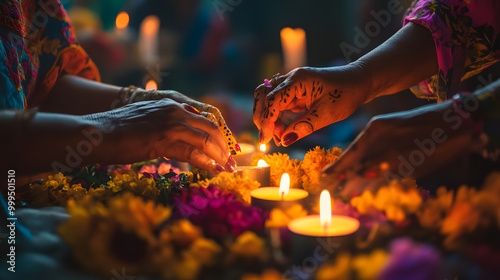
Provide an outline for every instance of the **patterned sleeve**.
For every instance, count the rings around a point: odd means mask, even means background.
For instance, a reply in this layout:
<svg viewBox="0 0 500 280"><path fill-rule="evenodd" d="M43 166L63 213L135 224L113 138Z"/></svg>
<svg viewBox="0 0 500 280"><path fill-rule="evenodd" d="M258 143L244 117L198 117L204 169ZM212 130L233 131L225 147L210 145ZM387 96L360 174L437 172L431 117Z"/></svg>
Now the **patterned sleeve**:
<svg viewBox="0 0 500 280"><path fill-rule="evenodd" d="M34 46L38 56L39 64L37 82L34 90L30 91L27 102L29 107L33 107L39 105L47 96L59 77L64 74L70 74L79 76L93 80L100 81L98 69L83 49L77 42L75 38L74 30L65 10L62 5L58 0L47 0L43 1L36 1L36 10L40 13L45 13L47 19L44 25L31 34L30 43Z"/></svg>
<svg viewBox="0 0 500 280"><path fill-rule="evenodd" d="M411 89L418 97L431 99L446 100L459 90L461 82L477 74L487 67L498 61L500 53L495 45L495 41L500 30L499 13L500 15L500 3L496 0L422 0L415 1L404 21L405 25L411 22L424 26L430 31L434 40L440 72Z"/></svg>

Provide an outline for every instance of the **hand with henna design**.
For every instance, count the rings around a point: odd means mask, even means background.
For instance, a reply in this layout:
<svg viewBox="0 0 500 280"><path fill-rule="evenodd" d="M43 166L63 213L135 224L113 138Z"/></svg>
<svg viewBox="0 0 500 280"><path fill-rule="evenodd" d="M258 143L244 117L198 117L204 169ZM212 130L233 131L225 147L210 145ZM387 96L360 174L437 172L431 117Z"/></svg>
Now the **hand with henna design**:
<svg viewBox="0 0 500 280"><path fill-rule="evenodd" d="M272 88L263 84L256 88L254 95L254 114L253 119L260 131L260 143L266 143L273 137L276 144L288 146L300 139L330 124L344 119L352 114L366 99L363 94L363 83L356 82L356 78L361 78L363 74L362 68L354 65L330 68L317 68L305 67L295 69L285 75L276 77L276 82ZM284 115L288 111L303 114L295 118L289 124L285 123Z"/></svg>

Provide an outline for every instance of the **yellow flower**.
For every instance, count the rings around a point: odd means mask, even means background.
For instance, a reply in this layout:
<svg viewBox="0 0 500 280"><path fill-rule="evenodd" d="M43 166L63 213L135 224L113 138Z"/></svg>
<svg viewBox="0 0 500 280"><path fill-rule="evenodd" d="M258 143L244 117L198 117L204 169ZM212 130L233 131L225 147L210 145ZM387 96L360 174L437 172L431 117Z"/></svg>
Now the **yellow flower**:
<svg viewBox="0 0 500 280"><path fill-rule="evenodd" d="M375 195L368 191L364 191L362 195L351 199L351 205L357 208L358 212L365 215L372 206L379 210L384 211L388 219L396 222L403 221L406 217L406 215L415 213L420 207L422 203L422 199L413 183L406 181L400 182L393 180L388 186L384 186L379 189Z"/></svg>
<svg viewBox="0 0 500 280"><path fill-rule="evenodd" d="M157 200L160 190L156 188L156 184L153 178L148 178L133 172L129 172L128 174L120 174L114 177L112 181L108 182L108 186L113 192L124 191L129 191L135 194L151 200Z"/></svg>
<svg viewBox="0 0 500 280"><path fill-rule="evenodd" d="M222 248L214 241L210 239L202 238L197 238L191 245L188 251L188 253L192 255L201 265L208 266L212 265L216 262L218 255L222 252Z"/></svg>
<svg viewBox="0 0 500 280"><path fill-rule="evenodd" d="M165 278L169 279L188 280L192 280L196 279L200 271L201 265L192 254L190 254L187 252L182 252L180 256L175 257L174 259L170 260L164 260L165 264L168 261L169 263L164 266L162 276Z"/></svg>
<svg viewBox="0 0 500 280"><path fill-rule="evenodd" d="M190 245L201 236L201 229L195 226L187 220L177 220L171 224L168 228L170 232L171 239L175 242L176 246L185 247Z"/></svg>
<svg viewBox="0 0 500 280"><path fill-rule="evenodd" d="M351 268L351 258L350 254L346 253L339 254L334 263L327 263L321 266L317 271L315 279L318 280L329 280L333 279L338 280L350 280Z"/></svg>
<svg viewBox="0 0 500 280"><path fill-rule="evenodd" d="M442 224L441 233L447 236L444 242L445 246L450 249L455 248L458 244L458 239L461 235L472 232L477 227L480 217L479 213L467 202L456 202L450 213L444 220Z"/></svg>
<svg viewBox="0 0 500 280"><path fill-rule="evenodd" d="M300 169L301 167L303 175L302 178L302 185L305 190L312 194L318 193L322 190L320 184L320 173L323 168L329 164L334 162L339 157L342 152L340 148L334 148L331 150L326 150L318 146L311 150L310 150L305 154L304 159L300 164Z"/></svg>
<svg viewBox="0 0 500 280"><path fill-rule="evenodd" d="M199 185L206 188L211 184L216 185L219 189L227 191L235 194L237 198L249 204L251 199L250 192L256 188L260 187L260 183L256 181L236 175L236 173L222 172L217 176L211 179L207 179L199 182Z"/></svg>
<svg viewBox="0 0 500 280"><path fill-rule="evenodd" d="M152 201L144 202L142 198L136 197L126 192L123 196L111 198L108 202L108 206L104 206L101 202L97 202L90 197L77 201L72 200L68 201L68 212L71 216L59 229L59 233L65 241L72 249L73 256L87 270L105 275L109 275L112 270L121 267L127 267L127 271L132 274L141 273L156 275L160 274L159 266L152 261L157 259L156 254L164 254L167 250L161 246L170 246L170 243L164 241L169 238L157 238L157 233L165 220L169 218L171 210L159 205L155 205Z"/></svg>
<svg viewBox="0 0 500 280"><path fill-rule="evenodd" d="M362 280L374 280L378 279L378 275L383 266L385 265L388 259L388 253L381 249L376 249L369 254L363 255L359 255L353 258L352 263L352 267L357 273L357 279Z"/></svg>
<svg viewBox="0 0 500 280"><path fill-rule="evenodd" d="M288 173L290 177L290 188L297 188L302 185L302 181L303 171L300 167L301 161L296 159L292 160L290 159L288 154L275 153L268 155L257 154L254 158L253 165L257 165L258 160L261 159L265 160L270 167L271 171L271 185L275 186L279 186L281 177L284 173Z"/></svg>
<svg viewBox="0 0 500 280"><path fill-rule="evenodd" d="M370 208L374 205L374 201L375 199L373 195L370 191L366 190L361 194L363 195L356 197L352 198L350 202L352 206L356 207L357 211L361 214L367 214Z"/></svg>
<svg viewBox="0 0 500 280"><path fill-rule="evenodd" d="M254 232L246 231L237 237L234 243L230 246L230 250L233 255L240 258L247 259L265 259L266 255L265 247L265 243L263 239L257 236Z"/></svg>
<svg viewBox="0 0 500 280"><path fill-rule="evenodd" d="M295 204L284 210L280 208L275 208L270 211L270 215L268 220L266 221L265 226L268 228L273 228L286 227L290 221L297 218L307 216L307 211L303 208L301 204Z"/></svg>

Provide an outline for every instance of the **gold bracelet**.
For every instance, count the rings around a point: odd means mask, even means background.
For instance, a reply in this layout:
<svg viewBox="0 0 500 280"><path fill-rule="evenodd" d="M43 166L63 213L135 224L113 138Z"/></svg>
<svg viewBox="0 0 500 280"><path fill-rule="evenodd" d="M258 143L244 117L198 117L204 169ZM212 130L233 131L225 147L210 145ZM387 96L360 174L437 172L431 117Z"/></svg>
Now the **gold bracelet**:
<svg viewBox="0 0 500 280"><path fill-rule="evenodd" d="M123 87L119 92L119 97L122 103L126 105L132 103L132 98L137 90L139 89L131 84L129 87Z"/></svg>

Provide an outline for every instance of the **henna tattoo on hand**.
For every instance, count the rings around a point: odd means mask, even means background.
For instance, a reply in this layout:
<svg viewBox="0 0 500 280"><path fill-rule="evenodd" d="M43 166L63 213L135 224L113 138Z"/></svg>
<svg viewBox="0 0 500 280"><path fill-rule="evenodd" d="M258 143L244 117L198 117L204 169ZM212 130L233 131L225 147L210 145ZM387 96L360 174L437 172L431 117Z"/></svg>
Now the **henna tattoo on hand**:
<svg viewBox="0 0 500 280"><path fill-rule="evenodd" d="M281 92L281 97L280 102L282 102L286 104L287 102L287 98L291 97L290 96L290 87L289 87L287 88L286 89L286 90Z"/></svg>
<svg viewBox="0 0 500 280"><path fill-rule="evenodd" d="M332 103L335 103L337 99L341 98L343 91L336 89L335 88L334 93L328 92L329 97L330 95L329 99L332 100Z"/></svg>

